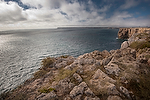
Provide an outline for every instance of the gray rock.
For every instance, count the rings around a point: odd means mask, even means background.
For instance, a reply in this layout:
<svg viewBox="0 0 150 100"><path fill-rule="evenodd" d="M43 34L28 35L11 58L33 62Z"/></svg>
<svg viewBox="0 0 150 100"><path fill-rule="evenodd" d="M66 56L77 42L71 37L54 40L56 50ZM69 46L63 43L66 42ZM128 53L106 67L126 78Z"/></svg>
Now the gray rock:
<svg viewBox="0 0 150 100"><path fill-rule="evenodd" d="M121 45L121 49L125 49L125 48L129 47L129 45L128 41L124 41Z"/></svg>
<svg viewBox="0 0 150 100"><path fill-rule="evenodd" d="M83 99L86 100L101 100L97 97L93 98L91 97L87 97L87 96Z"/></svg>
<svg viewBox="0 0 150 100"><path fill-rule="evenodd" d="M80 75L76 73L74 73L73 76L80 84L82 81L82 79Z"/></svg>
<svg viewBox="0 0 150 100"><path fill-rule="evenodd" d="M106 73L110 75L111 73L111 75L115 75L118 76L121 70L120 69L117 64L111 63L107 64L109 65L104 66L104 68L106 71Z"/></svg>
<svg viewBox="0 0 150 100"><path fill-rule="evenodd" d="M106 65L111 61L112 57L113 56L106 58L102 60L102 65L106 66L104 65Z"/></svg>
<svg viewBox="0 0 150 100"><path fill-rule="evenodd" d="M49 93L43 93L37 97L37 100L44 100L53 99L57 97L57 96L53 91Z"/></svg>
<svg viewBox="0 0 150 100"><path fill-rule="evenodd" d="M110 96L106 99L109 100L123 100L118 96Z"/></svg>
<svg viewBox="0 0 150 100"><path fill-rule="evenodd" d="M89 97L95 96L95 94L88 88L85 92L85 94Z"/></svg>
<svg viewBox="0 0 150 100"><path fill-rule="evenodd" d="M119 89L121 92L122 93L130 100L132 100L130 95L129 92L125 87L121 86Z"/></svg>
<svg viewBox="0 0 150 100"><path fill-rule="evenodd" d="M83 95L84 91L87 86L88 85L84 82L80 83L77 87L76 85L70 93L70 97L73 98L74 98L79 95Z"/></svg>
<svg viewBox="0 0 150 100"><path fill-rule="evenodd" d="M98 91L101 91L102 94L106 94L104 93L111 94L119 94L118 90L117 90L115 85L113 84L117 81L115 80L114 80L111 78L106 74L99 69L95 72L95 73L90 81L90 84L94 86L93 87Z"/></svg>

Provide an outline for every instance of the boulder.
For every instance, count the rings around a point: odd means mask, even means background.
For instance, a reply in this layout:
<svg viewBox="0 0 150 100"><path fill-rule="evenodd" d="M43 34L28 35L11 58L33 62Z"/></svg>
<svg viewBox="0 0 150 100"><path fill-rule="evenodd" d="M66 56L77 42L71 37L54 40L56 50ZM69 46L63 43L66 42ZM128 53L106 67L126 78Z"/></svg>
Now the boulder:
<svg viewBox="0 0 150 100"><path fill-rule="evenodd" d="M117 90L115 85L113 84L116 83L116 80L114 80L111 78L106 74L99 69L95 72L95 73L90 81L90 84L93 85L96 90L97 91L104 92L101 94L105 93L110 94L119 94L119 92Z"/></svg>
<svg viewBox="0 0 150 100"><path fill-rule="evenodd" d="M125 48L129 47L129 45L128 41L124 41L121 45L121 49L125 49Z"/></svg>

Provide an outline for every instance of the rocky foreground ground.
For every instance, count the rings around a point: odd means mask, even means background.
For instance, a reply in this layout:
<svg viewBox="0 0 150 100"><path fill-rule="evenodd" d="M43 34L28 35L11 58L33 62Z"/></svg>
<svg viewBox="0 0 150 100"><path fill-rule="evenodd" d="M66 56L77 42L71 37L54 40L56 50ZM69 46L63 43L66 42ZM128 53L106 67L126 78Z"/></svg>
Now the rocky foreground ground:
<svg viewBox="0 0 150 100"><path fill-rule="evenodd" d="M82 55L77 58L70 56L64 56L53 58L48 57L42 60L42 66L39 71L34 74L34 78L28 80L22 85L10 92L1 94L1 100L149 100L150 98L150 33L148 32L146 33L136 33L131 36L127 41L123 42L120 49L116 50L107 51L105 50L101 52L99 51L95 51Z"/></svg>

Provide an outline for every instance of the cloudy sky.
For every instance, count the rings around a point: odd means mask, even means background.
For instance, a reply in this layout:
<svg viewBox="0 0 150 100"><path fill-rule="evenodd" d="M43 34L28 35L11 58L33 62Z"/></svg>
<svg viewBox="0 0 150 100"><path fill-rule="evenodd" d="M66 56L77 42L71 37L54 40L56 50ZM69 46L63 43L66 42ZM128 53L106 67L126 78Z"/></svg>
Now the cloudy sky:
<svg viewBox="0 0 150 100"><path fill-rule="evenodd" d="M66 26L130 26L150 26L150 0L0 0L0 30L11 29L19 29L40 28L52 28Z"/></svg>

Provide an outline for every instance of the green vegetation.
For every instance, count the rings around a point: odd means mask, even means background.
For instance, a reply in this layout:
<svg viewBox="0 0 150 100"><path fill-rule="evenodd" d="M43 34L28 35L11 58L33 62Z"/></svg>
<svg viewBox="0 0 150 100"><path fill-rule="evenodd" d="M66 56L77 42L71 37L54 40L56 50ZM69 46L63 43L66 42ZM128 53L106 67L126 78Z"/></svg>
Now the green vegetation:
<svg viewBox="0 0 150 100"><path fill-rule="evenodd" d="M37 79L43 77L48 71L41 69L40 70L34 73L34 79Z"/></svg>
<svg viewBox="0 0 150 100"><path fill-rule="evenodd" d="M70 56L68 55L63 55L59 57L63 58L68 58Z"/></svg>
<svg viewBox="0 0 150 100"><path fill-rule="evenodd" d="M142 49L148 47L146 48L150 48L150 42L146 41L142 41L140 42L135 42L131 43L130 47L134 49Z"/></svg>
<svg viewBox="0 0 150 100"><path fill-rule="evenodd" d="M23 92L16 92L12 94L11 92L6 92L8 93L2 93L0 96L0 100L27 100L28 98L28 97L27 93Z"/></svg>
<svg viewBox="0 0 150 100"><path fill-rule="evenodd" d="M55 59L50 57L47 57L42 60L42 65L41 63L42 66L39 71L35 72L34 75L34 79L37 79L42 77L50 70L50 66L54 63Z"/></svg>
<svg viewBox="0 0 150 100"><path fill-rule="evenodd" d="M143 98L145 100L150 100L150 79L149 81L150 77L150 73L149 75L140 75L139 79L139 83L137 80L133 79L130 80L127 86L128 89L133 91L134 95L138 97Z"/></svg>
<svg viewBox="0 0 150 100"><path fill-rule="evenodd" d="M57 76L56 74L55 80L58 81L64 79L64 78L72 76L77 70L77 68L74 68L70 70L71 69L67 69L61 68L63 69L59 69L59 72Z"/></svg>
<svg viewBox="0 0 150 100"><path fill-rule="evenodd" d="M42 65L42 69L44 69L44 70L48 68L48 66L49 68L51 64L52 65L55 61L55 59L50 57L47 57L42 60L42 64L40 65Z"/></svg>
<svg viewBox="0 0 150 100"><path fill-rule="evenodd" d="M56 89L53 88L43 88L39 90L39 92L44 93L49 93L54 90Z"/></svg>

